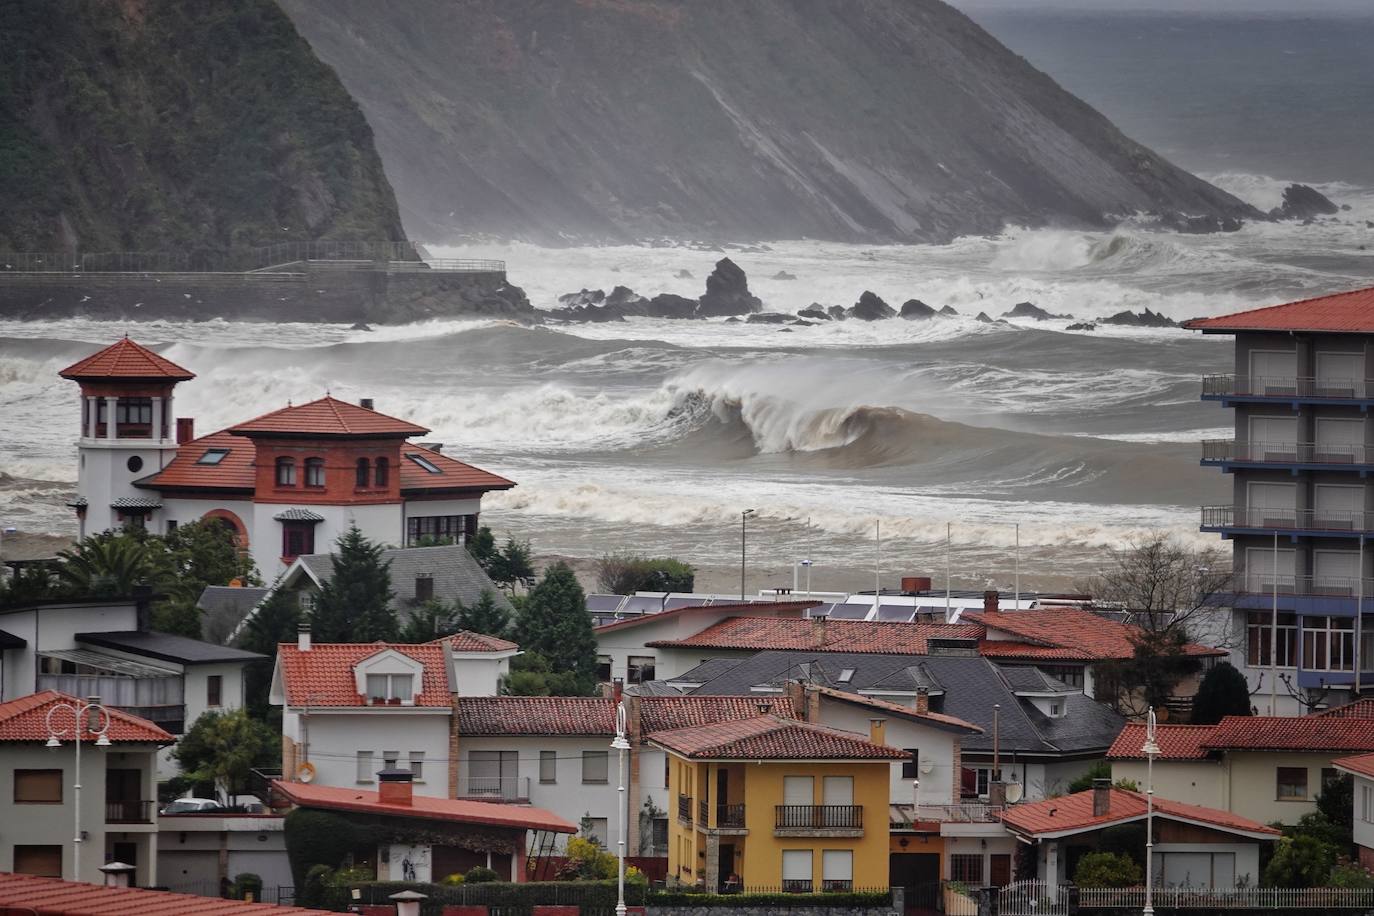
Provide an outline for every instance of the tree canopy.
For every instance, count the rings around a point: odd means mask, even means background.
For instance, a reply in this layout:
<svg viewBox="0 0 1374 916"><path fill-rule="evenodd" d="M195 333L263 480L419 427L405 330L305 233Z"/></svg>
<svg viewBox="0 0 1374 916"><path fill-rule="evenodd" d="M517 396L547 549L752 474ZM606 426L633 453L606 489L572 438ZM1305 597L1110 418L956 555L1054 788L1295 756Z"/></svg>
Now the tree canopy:
<svg viewBox="0 0 1374 916"><path fill-rule="evenodd" d="M596 568L599 588L609 593L626 595L641 591L676 592L690 592L694 590L695 568L674 558L662 557L652 558L630 553L622 552L605 555L597 561Z"/></svg>
<svg viewBox="0 0 1374 916"><path fill-rule="evenodd" d="M532 582L535 576L532 560L532 549L529 540L520 541L509 535L503 547L497 548L493 532L484 525L467 543L467 549L492 581L513 596L518 585L527 585Z"/></svg>
<svg viewBox="0 0 1374 916"><path fill-rule="evenodd" d="M1215 724L1227 715L1246 716L1251 715L1251 705L1248 684L1244 675L1228 662L1219 662L1203 678L1193 699L1191 718L1191 723L1200 725Z"/></svg>
<svg viewBox="0 0 1374 916"><path fill-rule="evenodd" d="M589 695L596 687L596 641L586 607L585 595L573 571L567 564L560 562L547 567L540 581L521 602L515 623L515 639L525 652L513 662L506 687L507 693L555 695Z"/></svg>
<svg viewBox="0 0 1374 916"><path fill-rule="evenodd" d="M383 547L365 537L354 525L337 539L332 557L333 576L320 588L311 615L312 636L320 642L363 642L394 640L398 633L398 620L390 604L395 596L391 585L390 562L382 559Z"/></svg>
<svg viewBox="0 0 1374 916"><path fill-rule="evenodd" d="M278 731L250 716L246 710L240 709L227 712L209 711L202 714L172 752L190 781L214 783L217 790L231 796L246 790L251 769L255 767L274 766L280 763L280 735Z"/></svg>

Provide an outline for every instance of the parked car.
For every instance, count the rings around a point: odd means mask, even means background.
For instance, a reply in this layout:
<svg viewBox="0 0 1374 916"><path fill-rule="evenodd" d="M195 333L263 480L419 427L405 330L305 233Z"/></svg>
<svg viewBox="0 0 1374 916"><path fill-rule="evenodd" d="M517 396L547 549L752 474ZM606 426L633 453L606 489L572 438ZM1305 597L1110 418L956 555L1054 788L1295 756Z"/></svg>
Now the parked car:
<svg viewBox="0 0 1374 916"><path fill-rule="evenodd" d="M173 814L202 813L220 811L223 807L218 800L189 797L175 800L160 810L160 814L166 815Z"/></svg>

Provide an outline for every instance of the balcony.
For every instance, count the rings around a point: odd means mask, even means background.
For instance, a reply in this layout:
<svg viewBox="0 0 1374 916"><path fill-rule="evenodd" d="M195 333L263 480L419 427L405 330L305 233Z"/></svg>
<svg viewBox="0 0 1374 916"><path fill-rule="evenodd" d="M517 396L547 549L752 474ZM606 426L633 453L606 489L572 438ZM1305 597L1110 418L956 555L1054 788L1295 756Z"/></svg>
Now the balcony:
<svg viewBox="0 0 1374 916"><path fill-rule="evenodd" d="M460 785L460 792L457 797L468 800L477 800L502 803L527 803L529 799L529 777L494 777L468 776Z"/></svg>
<svg viewBox="0 0 1374 916"><path fill-rule="evenodd" d="M692 797L680 794L678 797L677 814L679 821L687 825L693 824Z"/></svg>
<svg viewBox="0 0 1374 916"><path fill-rule="evenodd" d="M716 806L716 816L715 827L725 829L743 829L745 825L745 804L726 804Z"/></svg>
<svg viewBox="0 0 1374 916"><path fill-rule="evenodd" d="M1280 610L1316 614L1353 615L1358 611L1361 597L1374 610L1374 579L1315 575L1297 576L1255 571L1238 574L1231 599L1235 607L1253 609L1269 609L1276 604Z"/></svg>
<svg viewBox="0 0 1374 916"><path fill-rule="evenodd" d="M1332 537L1350 537L1374 531L1374 512L1362 510L1255 508L1242 506L1210 506L1201 508L1201 528L1205 531L1217 531L1224 534L1245 533L1271 534L1277 532L1293 536Z"/></svg>
<svg viewBox="0 0 1374 916"><path fill-rule="evenodd" d="M1370 399L1365 379L1239 376L1234 374L1204 375L1202 382L1202 399L1207 400L1259 402L1278 401L1293 403L1324 403L1359 404Z"/></svg>
<svg viewBox="0 0 1374 916"><path fill-rule="evenodd" d="M855 837L863 835L863 805L779 805L774 807L776 812L774 836L806 836Z"/></svg>
<svg viewBox="0 0 1374 916"><path fill-rule="evenodd" d="M1005 806L979 803L966 803L951 805L921 805L914 808L913 820L934 821L945 823L997 823Z"/></svg>
<svg viewBox="0 0 1374 916"><path fill-rule="evenodd" d="M153 824L154 800L126 799L106 802L106 824Z"/></svg>
<svg viewBox="0 0 1374 916"><path fill-rule="evenodd" d="M1283 466L1298 469L1310 469L1365 470L1374 465L1374 449L1363 445L1345 444L1260 442L1242 442L1218 439L1203 441L1201 463L1205 465Z"/></svg>

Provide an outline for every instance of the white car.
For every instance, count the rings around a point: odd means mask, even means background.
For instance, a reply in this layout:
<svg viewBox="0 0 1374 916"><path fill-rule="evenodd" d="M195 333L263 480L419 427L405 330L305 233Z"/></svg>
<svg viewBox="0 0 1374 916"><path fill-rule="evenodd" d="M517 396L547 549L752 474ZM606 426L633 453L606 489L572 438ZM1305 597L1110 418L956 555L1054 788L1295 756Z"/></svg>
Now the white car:
<svg viewBox="0 0 1374 916"><path fill-rule="evenodd" d="M188 797L175 800L159 811L162 815L181 814L220 811L223 807L220 802L210 799Z"/></svg>

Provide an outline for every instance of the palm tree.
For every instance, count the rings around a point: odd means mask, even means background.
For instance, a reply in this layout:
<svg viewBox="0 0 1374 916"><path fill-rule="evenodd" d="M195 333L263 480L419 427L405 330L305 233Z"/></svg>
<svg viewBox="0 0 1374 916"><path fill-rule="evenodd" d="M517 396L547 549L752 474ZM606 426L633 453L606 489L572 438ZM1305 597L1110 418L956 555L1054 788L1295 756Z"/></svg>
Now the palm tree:
<svg viewBox="0 0 1374 916"><path fill-rule="evenodd" d="M152 555L145 545L133 536L105 534L90 537L58 554L64 562L57 570L58 581L68 590L80 595L98 597L122 597L130 595L134 586L149 578L152 572Z"/></svg>

